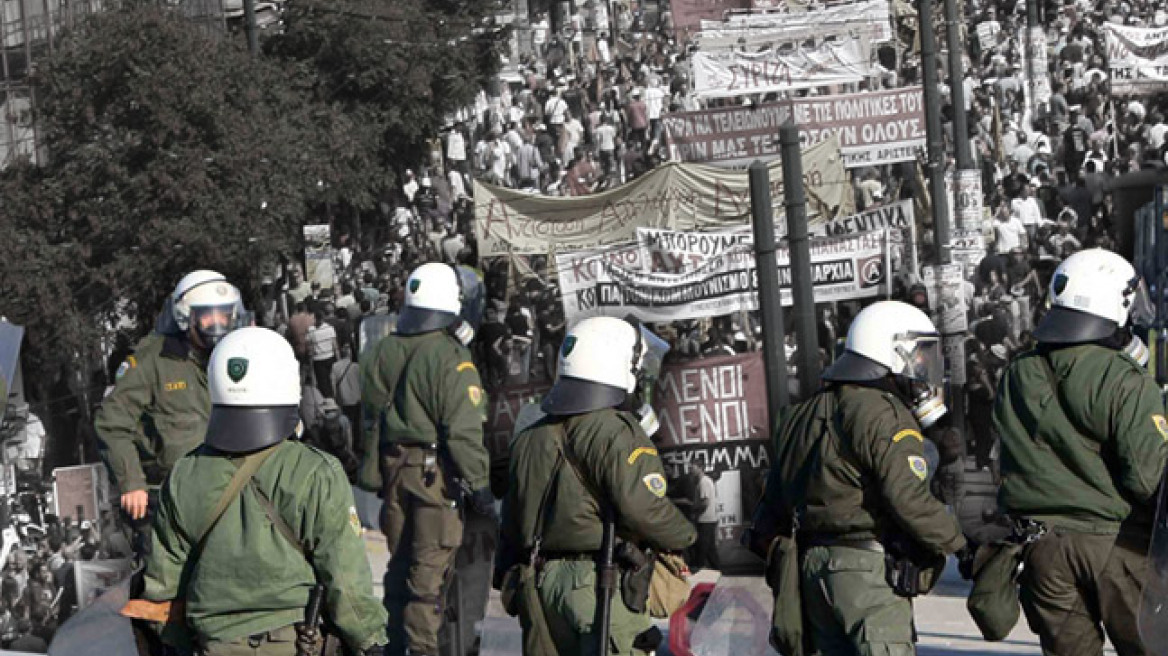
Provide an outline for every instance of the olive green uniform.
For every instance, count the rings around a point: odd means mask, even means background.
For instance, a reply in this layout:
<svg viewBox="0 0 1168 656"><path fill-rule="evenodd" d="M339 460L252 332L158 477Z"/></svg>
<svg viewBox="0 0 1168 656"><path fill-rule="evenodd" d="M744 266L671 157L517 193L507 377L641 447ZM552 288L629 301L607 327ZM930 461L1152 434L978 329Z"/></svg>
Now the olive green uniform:
<svg viewBox="0 0 1168 656"><path fill-rule="evenodd" d="M799 541L804 554L799 563L804 614L816 648L824 656L863 654L912 654L914 638L911 600L895 594L886 580L884 543L891 539L906 540L931 557L941 557L959 550L965 542L957 522L929 492L921 428L903 402L887 391L840 383L789 409L779 428L775 446L776 458L767 480L764 501L771 509L782 508L778 515L796 515Z"/></svg>
<svg viewBox="0 0 1168 656"><path fill-rule="evenodd" d="M125 493L159 485L177 460L201 444L204 439L211 406L205 369L205 357L184 338L153 333L141 340L134 353L119 368L114 390L105 398L97 414L94 427L103 448L103 454L120 492Z"/></svg>
<svg viewBox="0 0 1168 656"><path fill-rule="evenodd" d="M385 579L386 606L389 611L391 648L397 654L407 645L412 655L437 655L438 635L444 616L444 594L462 538L464 526L458 489L452 489L452 480L458 478L472 491L488 486L488 454L483 442L483 424L486 406L480 379L468 350L444 330L416 335L392 335L383 339L367 362L373 384L362 391L366 405L388 398L381 416L381 447L384 504L380 521L391 555Z"/></svg>
<svg viewBox="0 0 1168 656"><path fill-rule="evenodd" d="M540 609L518 608L525 635L524 654L535 656L529 637L532 630L547 631L559 655L597 655L595 632L597 553L602 546L603 532L601 497L614 513L617 537L657 551L678 551L691 545L697 537L693 526L666 497L666 482L656 449L630 413L607 409L561 419L549 418L520 433L511 444L508 489L503 506L499 569L527 561L539 522L543 522L541 556L536 565ZM618 589L611 607L611 654L631 654L634 637L651 627L648 612L634 613L622 602ZM552 484L542 521L539 506L546 489ZM556 472L556 460L562 443L566 459Z"/></svg>
<svg viewBox="0 0 1168 656"><path fill-rule="evenodd" d="M1085 344L1021 355L1008 366L999 386L993 420L1002 441L1000 507L1009 515L1041 521L1051 532L1027 548L1021 581L1021 602L1031 628L1040 636L1044 653L1065 656L1101 653L1104 628L1120 655L1143 654L1136 625L1156 490L1168 456L1168 423L1164 418L1164 405L1154 380L1126 354L1096 345Z"/></svg>
<svg viewBox="0 0 1168 656"><path fill-rule="evenodd" d="M371 574L348 480L336 458L295 440L279 443L253 476L254 486L246 485L207 535L200 553L196 543L211 512L237 470L239 459L203 446L177 462L161 490L159 508L155 518L152 553L147 557L144 597L153 601L186 600L186 622L202 652L216 656L241 653L289 656L295 653L293 623L303 620L310 590L317 581L326 587L323 614L350 648L363 649L385 642L386 613L372 593ZM284 536L263 508L261 492L296 536Z"/></svg>

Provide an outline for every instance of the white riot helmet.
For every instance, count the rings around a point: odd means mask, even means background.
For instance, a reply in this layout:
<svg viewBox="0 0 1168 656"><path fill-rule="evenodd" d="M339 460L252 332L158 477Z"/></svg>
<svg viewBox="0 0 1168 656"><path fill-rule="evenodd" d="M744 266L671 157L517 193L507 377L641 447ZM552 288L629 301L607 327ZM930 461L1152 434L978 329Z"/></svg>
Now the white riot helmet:
<svg viewBox="0 0 1168 656"><path fill-rule="evenodd" d="M397 323L396 333L407 335L420 334L446 328L458 321L461 308L461 280L455 269L449 265L442 263L428 263L420 266L411 273L407 281L404 305Z"/></svg>
<svg viewBox="0 0 1168 656"><path fill-rule="evenodd" d="M184 333L192 330L201 347L209 350L229 332L238 326L242 317L242 301L240 291L229 283L222 274L208 270L198 270L185 275L175 287L170 299L171 310L175 325Z"/></svg>
<svg viewBox="0 0 1168 656"><path fill-rule="evenodd" d="M864 308L854 319L849 329L843 355L822 375L825 380L836 382L860 382L878 380L890 374L908 380L913 413L924 427L929 427L947 411L943 400L944 364L941 337L933 323L924 312L906 303L895 301L881 301Z"/></svg>
<svg viewBox="0 0 1168 656"><path fill-rule="evenodd" d="M276 444L294 434L299 423L300 383L300 366L288 341L276 332L261 327L246 327L232 332L219 343L211 354L208 366L208 378L212 408L205 441L209 446L230 453L248 452Z"/></svg>
<svg viewBox="0 0 1168 656"><path fill-rule="evenodd" d="M649 387L659 374L662 360L669 345L639 324L613 317L595 317L582 320L569 331L560 349L557 379L540 406L548 415L571 415L622 405L642 387ZM642 398L637 412L648 435L656 430L657 422L647 398Z"/></svg>
<svg viewBox="0 0 1168 656"><path fill-rule="evenodd" d="M1058 266L1051 280L1048 297L1051 307L1034 331L1035 340L1043 343L1062 344L1090 342L1110 337L1130 323L1142 326L1150 325L1155 316L1155 311L1143 281L1130 263L1120 255L1103 249L1089 249L1072 254Z"/></svg>

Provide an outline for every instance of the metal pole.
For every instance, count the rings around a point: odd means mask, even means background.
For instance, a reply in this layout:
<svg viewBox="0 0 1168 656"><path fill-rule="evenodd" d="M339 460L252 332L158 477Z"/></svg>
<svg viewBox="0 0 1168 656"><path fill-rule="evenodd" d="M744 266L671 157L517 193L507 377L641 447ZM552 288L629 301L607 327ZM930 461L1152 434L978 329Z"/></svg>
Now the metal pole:
<svg viewBox="0 0 1168 656"><path fill-rule="evenodd" d="M927 137L927 160L926 164L933 217L934 240L939 262L948 262L950 257L950 220L944 180L944 144L941 124L936 45L933 22L933 0L917 0L918 20L920 40Z"/></svg>
<svg viewBox="0 0 1168 656"><path fill-rule="evenodd" d="M258 54L259 49L258 42L258 30L255 11L255 0L243 0L245 15L245 21L249 53L254 57Z"/></svg>
<svg viewBox="0 0 1168 656"><path fill-rule="evenodd" d="M1028 108L1033 109L1036 102L1035 95L1036 72L1033 65L1034 61L1032 54L1035 45L1032 39L1032 30L1038 26L1037 15L1037 0L1027 0L1026 4L1027 18L1027 28L1024 42L1025 46L1024 53L1027 79L1026 86L1028 92ZM1042 74L1047 73L1043 70Z"/></svg>
<svg viewBox="0 0 1168 656"><path fill-rule="evenodd" d="M960 29L963 22L963 0L961 0L962 7L958 7L959 0L944 0L944 9L947 29L948 59L951 82L951 97L953 109L953 128L956 163L958 169L973 169L974 165L968 135L967 115L965 109L965 99L963 53L963 43L960 36Z"/></svg>
<svg viewBox="0 0 1168 656"><path fill-rule="evenodd" d="M793 119L789 119L780 126L780 148L782 163L787 230L790 258L794 320L798 356L797 363L801 398L807 398L818 388L820 375L819 349L815 319L815 300L812 286L810 248L806 212L806 200L802 181L803 177L798 126Z"/></svg>
<svg viewBox="0 0 1168 656"><path fill-rule="evenodd" d="M964 107L965 94L964 83L963 52L964 44L960 37L960 27L964 21L964 0L943 0L947 30L948 54L951 79L951 97L953 105L953 123L954 145L957 172L954 177L954 191L958 196L951 206L957 208L960 218L956 219L957 227L964 230L974 228L965 217L970 213L970 207L977 209L982 208L980 178L976 173L967 177L961 172L975 170L968 134L967 117ZM964 385L952 382L950 390L951 425L963 434L961 454L965 455L965 431L966 415ZM949 248L941 251L941 263L951 263ZM961 199L962 193L978 198ZM1033 0L1029 0L1028 5L1034 5ZM963 342L965 334L960 332ZM964 299L969 303L973 299Z"/></svg>
<svg viewBox="0 0 1168 656"><path fill-rule="evenodd" d="M787 406L789 402L786 373L786 357L784 347L784 322L775 252L776 248L768 166L757 160L749 166L749 181L760 312L763 336L763 354L765 378L767 393L770 436L775 436L779 422L779 410Z"/></svg>

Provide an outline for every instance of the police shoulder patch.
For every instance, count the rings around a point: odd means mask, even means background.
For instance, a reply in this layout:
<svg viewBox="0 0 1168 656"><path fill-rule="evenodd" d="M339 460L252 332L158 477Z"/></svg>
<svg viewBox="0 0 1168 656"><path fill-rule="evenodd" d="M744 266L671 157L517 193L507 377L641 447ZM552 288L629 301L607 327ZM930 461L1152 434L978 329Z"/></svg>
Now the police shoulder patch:
<svg viewBox="0 0 1168 656"><path fill-rule="evenodd" d="M467 390L469 398L473 405L477 407L482 403L483 395L482 389L476 385L470 385Z"/></svg>
<svg viewBox="0 0 1168 656"><path fill-rule="evenodd" d="M664 498L667 490L667 484L664 476L658 473L650 473L641 479L650 492L659 498Z"/></svg>
<svg viewBox="0 0 1168 656"><path fill-rule="evenodd" d="M1151 419L1164 440L1168 441L1168 420L1166 420L1165 416L1161 414L1153 414Z"/></svg>
<svg viewBox="0 0 1168 656"><path fill-rule="evenodd" d="M122 362L118 368L115 374L115 380L119 380L128 372L131 367L129 360Z"/></svg>
<svg viewBox="0 0 1168 656"><path fill-rule="evenodd" d="M349 510L349 523L355 534L360 537L362 533L362 528L359 516L354 506L351 506Z"/></svg>
<svg viewBox="0 0 1168 656"><path fill-rule="evenodd" d="M908 461L910 469L920 480L924 481L928 475L928 466L926 461L923 457L917 456L908 456Z"/></svg>
<svg viewBox="0 0 1168 656"><path fill-rule="evenodd" d="M898 443L902 440L908 437L914 438L923 443L923 437L919 431L912 429L904 429L895 434L892 439L893 443Z"/></svg>

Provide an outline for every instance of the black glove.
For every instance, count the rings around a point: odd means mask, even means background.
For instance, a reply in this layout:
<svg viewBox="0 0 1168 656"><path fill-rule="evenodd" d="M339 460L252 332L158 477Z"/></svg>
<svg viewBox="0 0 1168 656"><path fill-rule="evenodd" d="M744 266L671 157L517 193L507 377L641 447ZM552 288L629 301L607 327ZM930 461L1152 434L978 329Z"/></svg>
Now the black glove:
<svg viewBox="0 0 1168 656"><path fill-rule="evenodd" d="M465 499L471 510L478 514L493 519L497 518L494 505L494 496L489 488L481 488L473 491L473 492Z"/></svg>
<svg viewBox="0 0 1168 656"><path fill-rule="evenodd" d="M959 573L964 580L973 580L973 569L978 547L977 543L967 539L966 545L954 554L957 559Z"/></svg>

